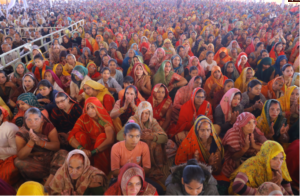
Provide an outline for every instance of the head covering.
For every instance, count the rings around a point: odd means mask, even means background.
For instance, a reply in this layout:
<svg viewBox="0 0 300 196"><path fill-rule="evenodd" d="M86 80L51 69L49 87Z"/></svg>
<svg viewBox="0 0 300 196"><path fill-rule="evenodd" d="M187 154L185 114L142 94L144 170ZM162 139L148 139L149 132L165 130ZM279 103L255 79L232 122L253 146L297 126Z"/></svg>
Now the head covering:
<svg viewBox="0 0 300 196"><path fill-rule="evenodd" d="M221 58L220 60L220 53L224 52L225 53L225 57L221 60L224 62L227 62L232 60L232 58L228 55L228 51L227 48L223 47L221 47L217 52L214 57L215 62L216 60L217 65L221 66L222 67L221 63L220 62Z"/></svg>
<svg viewBox="0 0 300 196"><path fill-rule="evenodd" d="M236 88L232 88L226 92L220 102L220 105L225 118L225 122L230 121L232 112L232 108L231 103L234 97L237 93L239 93L241 94L240 90ZM242 101L242 96L241 99Z"/></svg>
<svg viewBox="0 0 300 196"><path fill-rule="evenodd" d="M241 73L243 69L241 65L242 57L245 57L246 59L246 65L245 63L244 68L249 67L250 67L250 64L248 62L248 58L246 53L245 52L241 52L238 56L235 64L236 67L239 72L240 73Z"/></svg>
<svg viewBox="0 0 300 196"><path fill-rule="evenodd" d="M290 88L289 86L285 92L284 96L283 96L278 99L277 99L280 103L282 111L284 112L288 112L290 111L290 107L292 103L290 103L290 100L292 92L293 92L297 87L299 91L299 88L296 86L290 86Z"/></svg>
<svg viewBox="0 0 300 196"><path fill-rule="evenodd" d="M233 47L234 46L232 46L234 42L238 45L237 46L236 48L238 49L238 52L242 50L241 49L237 41L236 40L232 40L227 48L229 51L230 53Z"/></svg>
<svg viewBox="0 0 300 196"><path fill-rule="evenodd" d="M81 82L88 73L87 67L86 69L85 67L81 65L78 65L74 67L71 74L71 78L73 82L79 86L80 86ZM77 81L75 78L75 74L80 80L81 81Z"/></svg>
<svg viewBox="0 0 300 196"><path fill-rule="evenodd" d="M168 86L171 81L172 75L175 73L172 70L172 65L170 61L169 60L165 60L161 65L154 76L153 77L153 84L155 85L159 83L161 83L167 86ZM167 62L169 62L171 66L171 70L169 74L167 75L169 76L165 76L165 66Z"/></svg>
<svg viewBox="0 0 300 196"><path fill-rule="evenodd" d="M270 163L271 160L280 153L282 153L284 157L284 160L281 167L282 177L285 181L291 182L292 180L287 169L286 163L285 158L286 160L286 156L284 150L280 144L275 141L267 140L262 145L260 150L257 155L248 159L231 175L230 179L233 180L239 172L241 172L247 175L249 186L253 188L257 188L265 182L270 181L272 180L273 174L272 169Z"/></svg>
<svg viewBox="0 0 300 196"><path fill-rule="evenodd" d="M280 77L276 77L276 78L270 81L269 81L267 85L263 85L261 91L262 94L267 98L269 98L269 92L271 93L272 97L270 98L275 99L276 99L282 96L284 93L286 89L286 86L284 82L284 79L281 75ZM278 91L276 93L273 89L273 83L274 85L275 81L279 81L280 79L283 85L282 84L282 88Z"/></svg>
<svg viewBox="0 0 300 196"><path fill-rule="evenodd" d="M285 59L287 63L288 61L288 60L286 56L287 55L279 55L281 56L277 56L279 57L277 58L275 63L273 67L274 67L275 71L275 74L273 75L277 76L277 75L281 76L282 74L282 72L280 66L280 62Z"/></svg>
<svg viewBox="0 0 300 196"><path fill-rule="evenodd" d="M138 165L134 163L127 163L120 169L120 173L119 173L117 182L115 183L110 187L108 189L105 193L105 195L127 195L127 188L129 181L133 178L131 177L139 176L142 182L142 186L138 194L136 195L153 195L156 193L156 189L150 184L145 181L145 174L143 169Z"/></svg>
<svg viewBox="0 0 300 196"><path fill-rule="evenodd" d="M17 192L17 195L46 195L45 191L44 190L44 186L37 182L33 181L28 181L24 183L19 187L19 188Z"/></svg>
<svg viewBox="0 0 300 196"><path fill-rule="evenodd" d="M225 75L227 78L229 74L227 72L227 65L228 67L229 63L232 63L233 65L233 73L232 73L230 78L228 78L234 80L232 81L236 81L236 80L240 75L235 66L233 62L232 61L228 61L221 69L224 76Z"/></svg>
<svg viewBox="0 0 300 196"><path fill-rule="evenodd" d="M105 86L93 80L90 80L86 81L85 85L87 85L94 89L98 91L98 95L96 96L101 103L103 103L104 99L105 94L106 95L108 95L112 96L111 94ZM86 93L85 95L85 99L89 98L90 96L89 97Z"/></svg>
<svg viewBox="0 0 300 196"><path fill-rule="evenodd" d="M269 195L267 196L275 195L280 196L278 195L283 195L281 188L276 184L272 182L264 182L263 184L258 187L257 192L261 195Z"/></svg>
<svg viewBox="0 0 300 196"><path fill-rule="evenodd" d="M56 70L58 66L61 66L63 70L62 73L63 76L70 76L70 74L66 71L64 66L63 65L58 63L59 64L55 64L53 67L53 71L56 75Z"/></svg>
<svg viewBox="0 0 300 196"><path fill-rule="evenodd" d="M204 68L200 65L200 61L199 60L196 56L191 56L193 57L190 57L188 66L186 67L189 71L190 69L193 65L192 63L195 58L197 60L197 64L196 66L198 70L198 76L199 74L202 78L203 77L205 76L205 72Z"/></svg>
<svg viewBox="0 0 300 196"><path fill-rule="evenodd" d="M216 92L222 89L224 85L225 82L228 78L222 74L221 69L219 66L214 66L211 71L211 75L206 81L204 86L204 90L205 90L207 94L209 94L211 90L211 88L213 84L217 84L218 85L216 89L215 88L215 92ZM218 79L214 77L214 73L217 71L220 71L220 78Z"/></svg>
<svg viewBox="0 0 300 196"><path fill-rule="evenodd" d="M278 57L282 55L285 55L285 53L283 49L278 53L280 54L277 54L277 52L275 50L278 45L282 44L282 42L278 42L276 43L275 43L271 50L269 54L269 57L275 59L273 60L277 60Z"/></svg>
<svg viewBox="0 0 300 196"><path fill-rule="evenodd" d="M61 81L53 71L49 69L50 70L46 70L45 73L49 72L49 74L50 72L54 81L55 82L56 82L59 87L63 89L64 88Z"/></svg>
<svg viewBox="0 0 300 196"><path fill-rule="evenodd" d="M34 82L35 83L33 89L34 89L33 93L35 94L35 93L37 89L38 82L35 76L32 72L29 72L25 74L24 75L22 79L22 83L23 89L25 93L31 91L31 89L28 91L27 91L25 86L24 85L24 80L26 76L29 76Z"/></svg>
<svg viewBox="0 0 300 196"><path fill-rule="evenodd" d="M140 103L141 102L139 98L138 99L138 94L139 92L137 88L135 86L131 85L127 87L124 92L124 96L122 98L120 102L120 107L123 107L125 103L126 96L125 96L128 89L130 88L134 88L136 93L136 97L134 101L136 106L138 106ZM129 105L126 110L123 114L121 114L120 118L123 124L126 123L129 117L134 115L135 113L131 107L130 105Z"/></svg>
<svg viewBox="0 0 300 196"><path fill-rule="evenodd" d="M182 62L182 58L177 54L175 55L173 55L170 60L173 68L174 72L180 75L183 71L184 73L184 68ZM180 59L180 62L178 67L174 68L173 64L173 60L177 57L181 58Z"/></svg>
<svg viewBox="0 0 300 196"><path fill-rule="evenodd" d="M17 70L18 65L22 64L21 65L23 66L24 70L24 75L29 72L29 71L24 63L20 62L17 63L13 66L14 70L14 77L16 78L20 78L20 75L18 74L16 68Z"/></svg>
<svg viewBox="0 0 300 196"><path fill-rule="evenodd" d="M68 153L68 155L64 163L61 168L58 169L53 179L49 185L51 190L49 194L60 194L64 191L66 190L70 191L69 195L83 195L85 191L93 180L93 176L99 175L103 177L104 182L103 187L107 186L106 185L107 180L105 174L100 170L90 165L90 161L86 154L81 150L75 149ZM78 154L82 155L84 160L83 165L83 172L76 182L75 187L74 185L71 178L70 179L69 167L69 163L72 156Z"/></svg>
<svg viewBox="0 0 300 196"><path fill-rule="evenodd" d="M156 70L158 70L160 67L163 61L164 62L167 58L166 53L164 49L162 48L157 48L154 54L151 58L150 60L149 67L152 67ZM163 54L163 58L161 59L158 58L158 52L162 52Z"/></svg>
<svg viewBox="0 0 300 196"><path fill-rule="evenodd" d="M9 112L4 108L0 106L0 109L3 116L2 117L2 122L8 121L7 120L8 115L9 117Z"/></svg>
<svg viewBox="0 0 300 196"><path fill-rule="evenodd" d="M278 138L280 134L280 130L282 126L285 122L286 120L282 114L282 112L279 101L278 101L274 99L270 99L265 102L264 105L261 115L258 117L257 118L257 127L263 132L264 132L266 136L269 132L270 127L272 122L269 114L269 110L272 103L278 103L280 108L280 112L277 118L275 119L273 129L274 127L274 138Z"/></svg>
<svg viewBox="0 0 300 196"><path fill-rule="evenodd" d="M247 72L250 68L251 69L253 73L253 77L255 73L255 72L251 67L247 67L245 68L244 68L242 72L238 78L236 79L234 87L239 89L242 93L246 91L247 91L247 87L249 82L254 79L255 79L254 77L250 78L249 81L246 82L246 78Z"/></svg>
<svg viewBox="0 0 300 196"><path fill-rule="evenodd" d="M270 78L273 73L274 69L274 68L275 67L271 66L272 62L272 59L268 57L264 57L266 58L263 58L260 62L257 67L257 71L255 75L257 78L258 79L267 83L268 82L270 81ZM269 65L270 67L265 70L263 70L263 65Z"/></svg>

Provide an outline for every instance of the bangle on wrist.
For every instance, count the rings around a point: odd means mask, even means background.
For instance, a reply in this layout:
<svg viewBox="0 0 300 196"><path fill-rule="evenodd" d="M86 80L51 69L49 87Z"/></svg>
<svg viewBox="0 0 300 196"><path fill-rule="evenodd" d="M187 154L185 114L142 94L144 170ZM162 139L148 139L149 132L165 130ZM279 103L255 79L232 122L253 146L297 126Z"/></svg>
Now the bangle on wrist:
<svg viewBox="0 0 300 196"><path fill-rule="evenodd" d="M123 108L123 107L119 109L119 113L123 114L125 111Z"/></svg>
<svg viewBox="0 0 300 196"><path fill-rule="evenodd" d="M35 145L32 146L27 143L26 146L30 147L28 148L33 148L34 146Z"/></svg>
<svg viewBox="0 0 300 196"><path fill-rule="evenodd" d="M82 145L80 145L76 148L81 150L85 149L83 148Z"/></svg>

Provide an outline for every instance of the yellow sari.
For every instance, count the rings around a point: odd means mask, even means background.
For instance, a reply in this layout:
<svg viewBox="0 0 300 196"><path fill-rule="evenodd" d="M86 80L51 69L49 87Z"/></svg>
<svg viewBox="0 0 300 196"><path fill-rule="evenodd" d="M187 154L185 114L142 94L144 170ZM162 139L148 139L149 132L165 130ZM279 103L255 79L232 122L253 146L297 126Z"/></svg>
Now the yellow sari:
<svg viewBox="0 0 300 196"><path fill-rule="evenodd" d="M13 115L10 109L6 104L0 96L0 106L6 110L7 112L8 110L9 115L9 119L12 119Z"/></svg>
<svg viewBox="0 0 300 196"><path fill-rule="evenodd" d="M280 103L282 111L283 112L289 112L290 110L290 101L291 95L295 88L297 88L297 86L290 86L290 88L289 86L285 92L285 95L281 97L278 99L277 99Z"/></svg>
<svg viewBox="0 0 300 196"><path fill-rule="evenodd" d="M248 159L233 172L230 177L231 183L228 192L231 195L235 194L232 190L232 188L233 182L238 173L241 172L247 175L248 181L246 185L253 188L257 188L262 184L267 181L271 181L273 177L273 173L271 168L270 161L276 156L280 153L283 153L284 157L284 160L281 167L282 174L282 178L290 183L292 180L289 174L285 160L286 156L284 150L280 144L274 141L268 140L266 141L265 141L261 147L261 149L256 156L252 157Z"/></svg>
<svg viewBox="0 0 300 196"><path fill-rule="evenodd" d="M63 66L64 68L62 69L65 69L68 73L72 73L71 72L75 66L79 66L80 65L85 66L83 64L77 61L76 62L74 67L71 65L67 63Z"/></svg>
<svg viewBox="0 0 300 196"><path fill-rule="evenodd" d="M252 70L253 74L253 76L255 75L255 71L251 68L249 67L245 67L247 68L244 68L242 72L238 78L236 80L234 84L234 87L237 88L243 93L247 91L247 87L249 82L254 79L255 79L255 77L252 77L248 82L246 82L246 78L247 70L250 69Z"/></svg>
<svg viewBox="0 0 300 196"><path fill-rule="evenodd" d="M62 74L62 75L66 76L70 76L70 74L66 71L65 67L61 64L63 69ZM53 67L53 71L56 75L56 69L59 64L55 64Z"/></svg>

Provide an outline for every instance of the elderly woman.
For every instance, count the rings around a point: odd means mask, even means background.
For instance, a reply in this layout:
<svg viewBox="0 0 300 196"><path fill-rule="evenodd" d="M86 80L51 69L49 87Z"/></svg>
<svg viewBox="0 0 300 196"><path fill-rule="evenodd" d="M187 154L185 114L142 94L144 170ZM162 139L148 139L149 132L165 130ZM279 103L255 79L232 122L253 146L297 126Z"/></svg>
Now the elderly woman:
<svg viewBox="0 0 300 196"><path fill-rule="evenodd" d="M89 158L83 151L77 149L70 152L67 157L62 167L59 168L50 184L50 194L53 195L102 195L104 194L107 183L106 175L102 171L95 167L91 166Z"/></svg>
<svg viewBox="0 0 300 196"><path fill-rule="evenodd" d="M67 49L62 46L58 44L56 44L52 46L53 47L49 49L49 54L50 66L53 67L53 65L54 65L60 62L60 57L59 59L61 51L63 51Z"/></svg>
<svg viewBox="0 0 300 196"><path fill-rule="evenodd" d="M70 74L66 71L64 66L61 64L57 64L53 66L53 71L57 76L61 82L64 88L62 89L66 90L69 90L70 85L71 81L71 74Z"/></svg>
<svg viewBox="0 0 300 196"><path fill-rule="evenodd" d="M30 108L25 112L24 119L24 124L16 134L17 157L14 161L15 165L19 170L23 177L27 180L40 180L49 176L48 180L45 184L46 187L52 179L58 168L61 167L64 161L68 151L60 150L60 145L56 128L45 118L43 118L42 114L39 109L35 108Z"/></svg>
<svg viewBox="0 0 300 196"><path fill-rule="evenodd" d="M72 71L75 67L75 66L82 65L83 65L83 64L77 61L76 62L76 57L72 54L68 54L66 58L67 62L64 66L64 68L70 75Z"/></svg>
<svg viewBox="0 0 300 196"><path fill-rule="evenodd" d="M155 52L153 56L151 57L150 61L149 66L151 70L151 75L155 75L153 74L157 73L158 69L160 68L164 61L168 59L168 56L167 58L166 53L164 49L162 48L158 48Z"/></svg>
<svg viewBox="0 0 300 196"><path fill-rule="evenodd" d="M225 176L229 178L232 173L239 167L241 163L251 157L256 155L260 150L262 145L266 140L264 135L256 126L256 120L254 115L248 112L242 112L237 118L236 122L234 123L232 128L227 131L222 141L225 151L225 161L222 170Z"/></svg>
<svg viewBox="0 0 300 196"><path fill-rule="evenodd" d="M74 97L76 101L79 102L84 98L84 92L81 92L86 81L91 80L91 78L87 75L88 73L88 69L80 65L74 68L71 75L71 81L72 79L70 86L70 95L73 99Z"/></svg>
<svg viewBox="0 0 300 196"><path fill-rule="evenodd" d="M143 169L138 165L134 163L127 163L122 167L118 176L118 180L105 192L105 195L135 195L133 196L140 195L158 195L156 188L149 183L145 181L145 173Z"/></svg>
<svg viewBox="0 0 300 196"><path fill-rule="evenodd" d="M160 170L162 169L166 163L167 159L165 148L166 142L167 144L168 139L167 135L158 123L156 119L153 118L153 112L151 104L145 100L139 104L134 116L131 116L128 120L129 123L132 119L136 123L141 127L141 140L148 144L150 150L150 154L152 154L151 159L151 163L152 163L150 172L150 177L157 178L163 177L164 173ZM124 140L124 129L118 133L117 138L119 141Z"/></svg>
<svg viewBox="0 0 300 196"><path fill-rule="evenodd" d="M110 161L110 149L115 137L115 133L112 121L109 115L101 103L98 99L94 97L90 97L85 101L85 105L83 114L79 117L75 125L69 134L68 139L69 142L72 147L83 150L86 155L90 158L93 157L95 167L100 169L107 174L109 173Z"/></svg>
<svg viewBox="0 0 300 196"><path fill-rule="evenodd" d="M109 45L109 51L108 53L110 57L116 60L118 65L121 66L123 61L123 57L121 53L122 52L117 51L118 47L116 43L115 42L111 42Z"/></svg>
<svg viewBox="0 0 300 196"><path fill-rule="evenodd" d="M237 170L233 172L230 178L232 182L229 188L229 194L251 195L255 195L257 191L257 188L265 182L273 182L280 187L284 195L293 195L290 183L292 180L288 171L285 158L287 157L281 145L277 142L268 140L261 147L261 149L256 156L250 158L244 162L242 164Z"/></svg>
<svg viewBox="0 0 300 196"><path fill-rule="evenodd" d="M14 71L12 75L11 73L10 80L12 82L18 87L22 86L22 79L25 74L29 72L27 68L26 69L26 65L21 62L16 63L13 67L14 69Z"/></svg>

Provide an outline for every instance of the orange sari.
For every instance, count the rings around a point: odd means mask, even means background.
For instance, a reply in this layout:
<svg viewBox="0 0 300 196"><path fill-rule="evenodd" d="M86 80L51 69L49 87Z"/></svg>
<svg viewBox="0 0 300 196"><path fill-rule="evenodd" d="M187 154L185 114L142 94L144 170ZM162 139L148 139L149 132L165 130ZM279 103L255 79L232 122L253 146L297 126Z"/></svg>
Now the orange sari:
<svg viewBox="0 0 300 196"><path fill-rule="evenodd" d="M286 85L285 86L283 77L276 77L276 78L270 81L269 81L267 85L263 85L261 91L262 94L268 99L277 99L281 97L285 93ZM278 92L276 93L273 89L273 85L276 80L282 80L283 84L282 89L281 87L280 92ZM269 98L268 93L268 91L270 91L272 95L272 98Z"/></svg>
<svg viewBox="0 0 300 196"><path fill-rule="evenodd" d="M217 63L217 65L221 68L224 66L219 62L221 61L220 57L220 53L223 52L227 55L221 60L225 63L232 60L232 56L231 58L228 54L228 51L226 47L221 47L223 48L220 48L216 54L215 53L214 59Z"/></svg>
<svg viewBox="0 0 300 196"><path fill-rule="evenodd" d="M216 89L215 88L215 92L217 92L223 88L224 84L224 83L228 78L222 74L221 68L218 66L214 66L211 71L211 75L206 81L204 87L205 92L206 90L207 98L205 98L209 101L212 101L209 95L210 95L213 83L218 85ZM221 74L221 75L219 79L214 78L213 74L217 71L219 70Z"/></svg>
<svg viewBox="0 0 300 196"><path fill-rule="evenodd" d="M204 100L204 101L197 111L194 102L195 97L198 92L198 91L203 88L198 87L196 88L195 88L189 101L182 105L179 116L176 126L173 126L168 132L169 139L170 138L172 138L177 134L183 131L189 131L193 125L194 122L199 115L203 115L207 116L210 120L213 120L212 113L212 109L211 105L208 101Z"/></svg>
<svg viewBox="0 0 300 196"><path fill-rule="evenodd" d="M103 143L106 138L105 128L110 127L114 130L112 121L109 115L106 110L101 103L96 97L90 97L85 101L85 105L83 113L79 118L71 132L70 131L68 139L69 144L74 135L75 138L80 144L84 148L91 151ZM110 148L108 148L103 151L96 154L92 157L94 160L94 166L99 169L103 171L107 175L110 170ZM92 104L96 108L98 117L101 119L97 122L93 119L87 114L87 104Z"/></svg>

